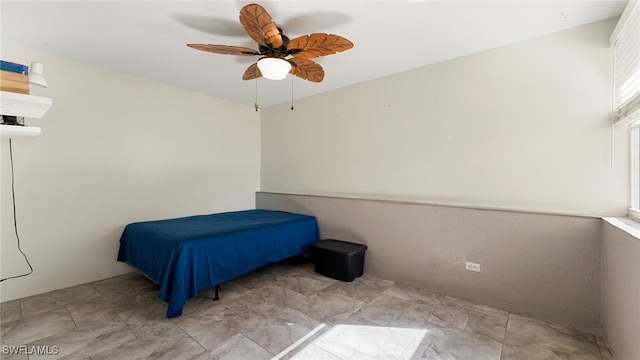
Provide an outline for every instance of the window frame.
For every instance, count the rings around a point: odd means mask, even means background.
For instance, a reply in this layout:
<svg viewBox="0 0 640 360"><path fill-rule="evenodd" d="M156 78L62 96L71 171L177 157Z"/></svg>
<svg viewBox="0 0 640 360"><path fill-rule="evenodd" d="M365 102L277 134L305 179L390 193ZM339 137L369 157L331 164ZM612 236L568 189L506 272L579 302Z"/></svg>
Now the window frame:
<svg viewBox="0 0 640 360"><path fill-rule="evenodd" d="M628 217L640 222L640 92L633 93L623 104L618 104L618 95L619 85L617 82L616 75L618 63L616 58L618 41L622 33L625 40L625 44L629 44L628 34L635 34L635 32L627 32L635 30L638 25L640 14L640 5L638 0L628 0L627 4L609 40L614 52L613 64L614 70L614 75L612 105L613 109L612 118L612 126L624 126L629 128L629 151L630 156L629 165L629 177L630 185L628 209ZM631 54L632 59L637 56L637 52L629 53L627 48L625 48L625 57L621 59L623 66L626 66L624 61L629 61L628 55ZM637 84L637 73L640 69L636 69L635 75L631 75L631 78L627 79L623 76L623 80L633 81ZM632 26L626 29L625 26Z"/></svg>
<svg viewBox="0 0 640 360"><path fill-rule="evenodd" d="M628 216L636 221L640 221L640 121L636 121L629 125L630 129L630 142L630 186L631 186L628 212Z"/></svg>

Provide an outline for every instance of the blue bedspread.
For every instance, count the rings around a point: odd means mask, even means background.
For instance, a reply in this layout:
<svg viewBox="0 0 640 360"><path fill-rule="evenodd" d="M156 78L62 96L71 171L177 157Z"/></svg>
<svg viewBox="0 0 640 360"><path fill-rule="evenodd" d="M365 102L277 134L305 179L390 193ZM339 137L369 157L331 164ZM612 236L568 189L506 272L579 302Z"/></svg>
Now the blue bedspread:
<svg viewBox="0 0 640 360"><path fill-rule="evenodd" d="M217 285L264 265L306 252L311 244L319 240L319 232L316 217L279 211L259 210L239 211L162 220L132 223L126 226L121 237L118 261L126 262L140 270L160 286L159 297L168 303L167 318L180 316L184 305L188 299L196 296L200 291Z"/></svg>

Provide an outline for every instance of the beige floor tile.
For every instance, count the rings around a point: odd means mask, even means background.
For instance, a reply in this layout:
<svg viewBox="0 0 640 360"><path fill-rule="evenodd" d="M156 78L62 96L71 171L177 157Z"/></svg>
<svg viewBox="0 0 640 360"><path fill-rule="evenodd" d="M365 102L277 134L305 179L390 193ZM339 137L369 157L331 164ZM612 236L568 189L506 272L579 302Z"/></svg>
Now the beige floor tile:
<svg viewBox="0 0 640 360"><path fill-rule="evenodd" d="M9 322L21 319L22 317L20 302L20 300L14 300L12 301L8 301L0 304L0 323Z"/></svg>
<svg viewBox="0 0 640 360"><path fill-rule="evenodd" d="M329 353L340 359L400 359L404 351L409 347L415 347L426 331L422 328L382 326L378 325L335 325L325 334L312 344L324 350L321 354Z"/></svg>
<svg viewBox="0 0 640 360"><path fill-rule="evenodd" d="M258 324L265 319L265 318L245 308L233 309L226 307L214 307L205 312L181 317L177 319L177 325L187 333L191 337L208 350L212 350L234 336L255 327Z"/></svg>
<svg viewBox="0 0 640 360"><path fill-rule="evenodd" d="M345 321L362 308L366 303L338 293L326 292L321 292L310 296L306 299L294 304L291 308L295 309L305 314L314 319L331 324L338 324Z"/></svg>
<svg viewBox="0 0 640 360"><path fill-rule="evenodd" d="M268 360L273 358L273 355L257 344L240 334L236 334L224 342L214 349L204 353L192 359L195 360L238 360L242 359L261 360Z"/></svg>
<svg viewBox="0 0 640 360"><path fill-rule="evenodd" d="M565 360L612 360L605 339L572 331L564 327L532 319L366 274L350 282L338 281L315 273L313 264L297 260L269 265L221 285L219 301L212 301L214 288L208 289L186 302L182 317L166 319L167 304L158 298L159 286L137 272L1 304L0 346L45 347L59 349L57 354L1 353L1 357L8 360L165 359L192 360L217 359L225 360L244 359L304 360L311 359L382 359Z"/></svg>
<svg viewBox="0 0 640 360"><path fill-rule="evenodd" d="M435 309L432 305L420 303L408 300L404 300L384 294L375 298L365 305L344 323L351 324L370 325L386 327L419 328L423 326L429 318Z"/></svg>
<svg viewBox="0 0 640 360"><path fill-rule="evenodd" d="M531 360L571 359L576 360L603 360L594 336L586 334L575 332L557 325L550 324L518 315L510 314L508 322L502 360L517 360L525 358Z"/></svg>
<svg viewBox="0 0 640 360"><path fill-rule="evenodd" d="M400 358L403 359L420 359L443 360L468 359L479 360L501 360L502 343L485 335L468 330L447 327L443 328L436 325L428 324L424 329L425 333L421 337L414 339L412 346L407 347ZM523 357L520 360L530 359L527 357Z"/></svg>
<svg viewBox="0 0 640 360"><path fill-rule="evenodd" d="M69 313L66 308L62 308L40 313L36 315L24 317L19 320L1 324L1 340L3 345L25 345L32 342L58 333L74 329L75 325Z"/></svg>
<svg viewBox="0 0 640 360"><path fill-rule="evenodd" d="M507 312L497 310L487 307L482 307L450 297L446 297L444 301L438 307L429 319L427 323L439 326L441 328L451 328L463 331L469 331L475 333L484 335L501 343L504 341L508 316Z"/></svg>
<svg viewBox="0 0 640 360"><path fill-rule="evenodd" d="M282 273L275 275L276 281L278 285L283 286L289 289L306 296L312 295L336 282L337 281L323 276L317 275L315 273L293 272L290 274Z"/></svg>
<svg viewBox="0 0 640 360"><path fill-rule="evenodd" d="M32 296L20 300L21 308L23 317L26 317L46 312L57 309L65 308L67 305L82 303L88 300L98 298L101 296L92 285L88 284L81 285L72 287Z"/></svg>
<svg viewBox="0 0 640 360"><path fill-rule="evenodd" d="M330 291L340 293L360 301L367 302L378 296L394 284L394 282L376 277L365 273L363 276L357 278L350 282L337 281L323 290L324 291Z"/></svg>
<svg viewBox="0 0 640 360"><path fill-rule="evenodd" d="M261 346L275 356L310 333L317 327L323 324L322 323L307 316L299 311L291 309L286 309L264 320L253 327L243 332L244 336Z"/></svg>
<svg viewBox="0 0 640 360"><path fill-rule="evenodd" d="M177 326L178 318L166 319L166 306L155 302L143 302L136 303L134 307L129 310L119 313L118 316L137 337L151 336L169 338L183 338L187 336L182 329Z"/></svg>
<svg viewBox="0 0 640 360"><path fill-rule="evenodd" d="M98 349L105 346L115 346L131 340L136 337L119 318L115 315L111 317L92 322L80 327L66 331L58 332L50 336L32 342L27 345L32 346L44 346L58 349L58 354L52 355L34 356L30 356L30 360L38 359L39 360L68 359L85 358L89 357Z"/></svg>

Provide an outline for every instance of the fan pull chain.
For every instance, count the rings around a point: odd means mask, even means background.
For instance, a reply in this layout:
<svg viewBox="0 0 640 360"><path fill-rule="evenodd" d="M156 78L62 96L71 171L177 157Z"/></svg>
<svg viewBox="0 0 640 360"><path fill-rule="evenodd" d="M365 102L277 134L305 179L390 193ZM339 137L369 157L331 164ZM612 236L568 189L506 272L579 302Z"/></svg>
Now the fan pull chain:
<svg viewBox="0 0 640 360"><path fill-rule="evenodd" d="M291 108L292 112L294 110L293 101L293 96L294 98L293 91L293 86L294 78L295 77L291 76Z"/></svg>
<svg viewBox="0 0 640 360"><path fill-rule="evenodd" d="M256 77L255 84L256 85L255 92L255 98L254 107L256 112L257 112L259 108L258 101L258 80Z"/></svg>

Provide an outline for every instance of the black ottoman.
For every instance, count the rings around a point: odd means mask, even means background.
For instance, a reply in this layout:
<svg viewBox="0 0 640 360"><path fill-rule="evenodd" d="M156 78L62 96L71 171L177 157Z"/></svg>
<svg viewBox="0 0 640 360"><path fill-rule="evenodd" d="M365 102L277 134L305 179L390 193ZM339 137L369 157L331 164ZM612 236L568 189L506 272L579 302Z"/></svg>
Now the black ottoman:
<svg viewBox="0 0 640 360"><path fill-rule="evenodd" d="M327 239L316 242L312 246L311 252L315 265L315 272L339 280L350 282L356 278L363 275L364 257L367 246L362 244L358 244L334 239Z"/></svg>

